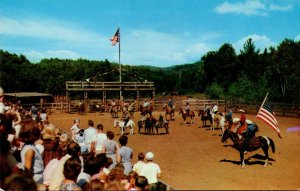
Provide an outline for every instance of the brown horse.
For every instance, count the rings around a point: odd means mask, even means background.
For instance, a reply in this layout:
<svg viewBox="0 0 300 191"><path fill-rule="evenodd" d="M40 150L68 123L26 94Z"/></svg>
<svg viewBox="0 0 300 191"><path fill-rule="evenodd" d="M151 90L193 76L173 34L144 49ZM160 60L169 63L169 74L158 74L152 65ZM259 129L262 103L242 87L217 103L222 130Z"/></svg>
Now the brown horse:
<svg viewBox="0 0 300 191"><path fill-rule="evenodd" d="M139 107L140 114L143 116L146 116L144 115L149 114L149 116L151 116L153 111L153 107L151 106L147 107L143 107L141 104Z"/></svg>
<svg viewBox="0 0 300 191"><path fill-rule="evenodd" d="M264 136L259 136L257 137L255 136L249 140L246 145L246 150L250 151L254 151L259 149L261 147L265 155L265 160L264 167L266 167L268 163L269 156L268 152L270 145L272 149L273 154L275 151L275 145L272 139L268 137ZM234 145L234 148L239 151L240 155L241 166L244 167L245 164L244 159L244 153L245 147L244 149L245 144L244 143L245 139L244 138L240 139L236 133L232 132L228 129L226 129L222 137L221 142L223 143L229 138L233 141Z"/></svg>
<svg viewBox="0 0 300 191"><path fill-rule="evenodd" d="M194 111L190 110L187 112L188 111L181 109L183 108L179 108L179 115L182 115L185 125L186 123L186 119L189 118L191 119L191 124L195 123L194 122L194 119L195 115Z"/></svg>
<svg viewBox="0 0 300 191"><path fill-rule="evenodd" d="M166 104L164 104L162 108L165 109L165 117L167 121L174 120L175 120L175 110Z"/></svg>
<svg viewBox="0 0 300 191"><path fill-rule="evenodd" d="M212 126L213 121L212 123L213 118L212 120L212 115L204 109L199 109L198 112L198 116L200 117L203 124L203 127L206 127L207 126L206 122L209 121L210 123L209 127L210 126Z"/></svg>
<svg viewBox="0 0 300 191"><path fill-rule="evenodd" d="M112 118L118 118L118 106L111 106L110 109L110 113Z"/></svg>

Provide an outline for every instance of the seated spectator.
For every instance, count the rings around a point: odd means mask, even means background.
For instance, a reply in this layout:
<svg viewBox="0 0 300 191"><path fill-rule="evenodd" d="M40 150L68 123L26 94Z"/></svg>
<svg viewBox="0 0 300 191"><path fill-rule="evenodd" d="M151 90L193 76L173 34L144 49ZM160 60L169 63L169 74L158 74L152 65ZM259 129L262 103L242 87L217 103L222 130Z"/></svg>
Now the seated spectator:
<svg viewBox="0 0 300 191"><path fill-rule="evenodd" d="M133 189L130 190L147 190L148 181L146 177L142 176L137 176L135 179L135 185Z"/></svg>
<svg viewBox="0 0 300 191"><path fill-rule="evenodd" d="M102 180L97 179L93 179L95 180L92 180L86 184L84 185L83 190L86 191L99 191L104 190L104 183L100 181Z"/></svg>
<svg viewBox="0 0 300 191"><path fill-rule="evenodd" d="M81 161L78 156L73 156L70 158L64 163L63 172L64 177L65 177L61 185L59 190L64 191L71 191L76 190L74 191L82 190L76 183L76 181L80 172L81 172L82 164L81 166Z"/></svg>
<svg viewBox="0 0 300 191"><path fill-rule="evenodd" d="M33 191L37 191L37 185L35 181L34 181L32 177L27 174L21 173L23 174L12 174L8 177L5 180L3 187L0 187L4 190L9 191L7 190L16 191L24 191L28 190Z"/></svg>

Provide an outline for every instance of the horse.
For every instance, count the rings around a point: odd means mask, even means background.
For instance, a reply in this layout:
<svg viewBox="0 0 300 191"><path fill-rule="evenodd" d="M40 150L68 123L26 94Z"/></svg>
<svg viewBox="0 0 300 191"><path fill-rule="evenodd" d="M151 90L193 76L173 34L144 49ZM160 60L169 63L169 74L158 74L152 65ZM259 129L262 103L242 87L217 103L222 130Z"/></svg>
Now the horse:
<svg viewBox="0 0 300 191"><path fill-rule="evenodd" d="M175 112L174 108L172 108L166 104L164 104L162 108L164 109L165 107L165 116L167 121L174 120L175 120Z"/></svg>
<svg viewBox="0 0 300 191"><path fill-rule="evenodd" d="M218 113L214 114L213 121L214 121L211 127L211 129L214 133L215 128L217 129L218 128L220 128L222 133L222 135L223 135L225 127L225 118L223 113L221 112L216 112ZM216 127L215 127L214 122L215 123L217 124Z"/></svg>
<svg viewBox="0 0 300 191"><path fill-rule="evenodd" d="M96 112L101 112L102 114L105 110L105 106L101 103L93 105L93 109L94 108Z"/></svg>
<svg viewBox="0 0 300 191"><path fill-rule="evenodd" d="M110 109L111 117L114 118L118 118L118 106L111 106Z"/></svg>
<svg viewBox="0 0 300 191"><path fill-rule="evenodd" d="M194 119L195 115L194 111L190 110L188 113L184 110L181 108L179 110L179 116L181 114L183 118L185 124L186 124L186 120L189 116L191 119L191 124L195 123L194 122Z"/></svg>
<svg viewBox="0 0 300 191"><path fill-rule="evenodd" d="M168 127L169 129L169 122L166 120L164 120L162 115L160 115L158 120L156 121L155 126L157 133L158 135L158 129L161 128L165 128L166 132L166 134L169 134Z"/></svg>
<svg viewBox="0 0 300 191"><path fill-rule="evenodd" d="M126 128L129 127L130 129L130 134L134 134L134 130L135 122L134 124L133 120L129 119L129 120L126 125L125 127L125 122L117 120L114 120L114 127L117 128L115 127L120 127L121 133L122 136L124 133L125 130L126 132Z"/></svg>
<svg viewBox="0 0 300 191"><path fill-rule="evenodd" d="M206 121L209 121L210 123L210 125L211 127L213 122L212 121L213 119L211 114L209 114L211 113L203 109L199 109L198 112L198 116L200 117L203 124L203 128L204 127L208 126L206 125Z"/></svg>
<svg viewBox="0 0 300 191"><path fill-rule="evenodd" d="M254 151L260 149L261 147L265 155L265 160L264 167L266 167L268 163L269 156L268 152L270 145L273 153L275 152L275 145L272 139L268 137L264 136L255 136L249 140L247 144L246 149L248 151ZM228 129L226 129L222 137L221 142L223 143L229 138L233 141L234 145L233 145L235 149L239 151L240 155L241 166L242 168L245 166L244 155L244 144L245 138L239 139L238 135Z"/></svg>
<svg viewBox="0 0 300 191"><path fill-rule="evenodd" d="M153 107L151 106L147 107L143 107L141 104L139 107L140 114L143 116L146 116L144 115L149 114L151 116L153 111Z"/></svg>
<svg viewBox="0 0 300 191"><path fill-rule="evenodd" d="M154 130L153 130L157 121L151 114L149 118L148 116L145 121L144 128L145 126L145 134L151 135L150 134L154 135Z"/></svg>

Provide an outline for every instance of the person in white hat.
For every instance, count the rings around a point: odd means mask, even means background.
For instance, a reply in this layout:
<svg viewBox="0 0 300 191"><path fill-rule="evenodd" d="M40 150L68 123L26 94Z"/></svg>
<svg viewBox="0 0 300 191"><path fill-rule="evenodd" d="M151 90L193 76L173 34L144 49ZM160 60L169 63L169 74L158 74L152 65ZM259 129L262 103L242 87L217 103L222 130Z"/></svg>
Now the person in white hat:
<svg viewBox="0 0 300 191"><path fill-rule="evenodd" d="M4 91L2 87L0 87L0 113L4 114L5 112L4 96Z"/></svg>
<svg viewBox="0 0 300 191"><path fill-rule="evenodd" d="M161 170L158 164L153 162L154 158L154 154L151 152L147 152L145 156L145 157L147 161L146 165L142 168L141 172L141 176L145 176L147 178L148 182L148 189L149 191L153 190L157 190L158 177L159 179L161 176Z"/></svg>

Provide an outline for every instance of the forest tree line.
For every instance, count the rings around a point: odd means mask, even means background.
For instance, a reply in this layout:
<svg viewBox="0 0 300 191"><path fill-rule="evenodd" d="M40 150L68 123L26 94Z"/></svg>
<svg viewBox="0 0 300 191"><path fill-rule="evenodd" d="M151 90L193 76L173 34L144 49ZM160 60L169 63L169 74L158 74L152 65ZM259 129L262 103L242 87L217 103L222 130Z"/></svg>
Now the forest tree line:
<svg viewBox="0 0 300 191"><path fill-rule="evenodd" d="M294 40L286 39L281 42L277 47L271 47L262 51L256 48L252 39L248 39L238 54L236 52L232 45L228 43L223 44L218 50L208 52L197 61L195 63L178 65L164 68L160 67L144 66L122 65L122 82L147 81L155 82L155 94L168 95L174 94L183 95L191 95L197 93L205 93L207 98L216 99L223 99L234 102L244 102L257 103L262 101L268 91L271 102L299 104L300 98L300 41L296 42ZM0 49L0 84L6 92L38 92L49 93L55 95L65 95L65 81L82 81L88 79L96 81L119 82L119 65L108 60L100 61L81 59L74 60L53 58L49 59L43 59L38 63L32 63L23 55L17 55Z"/></svg>

